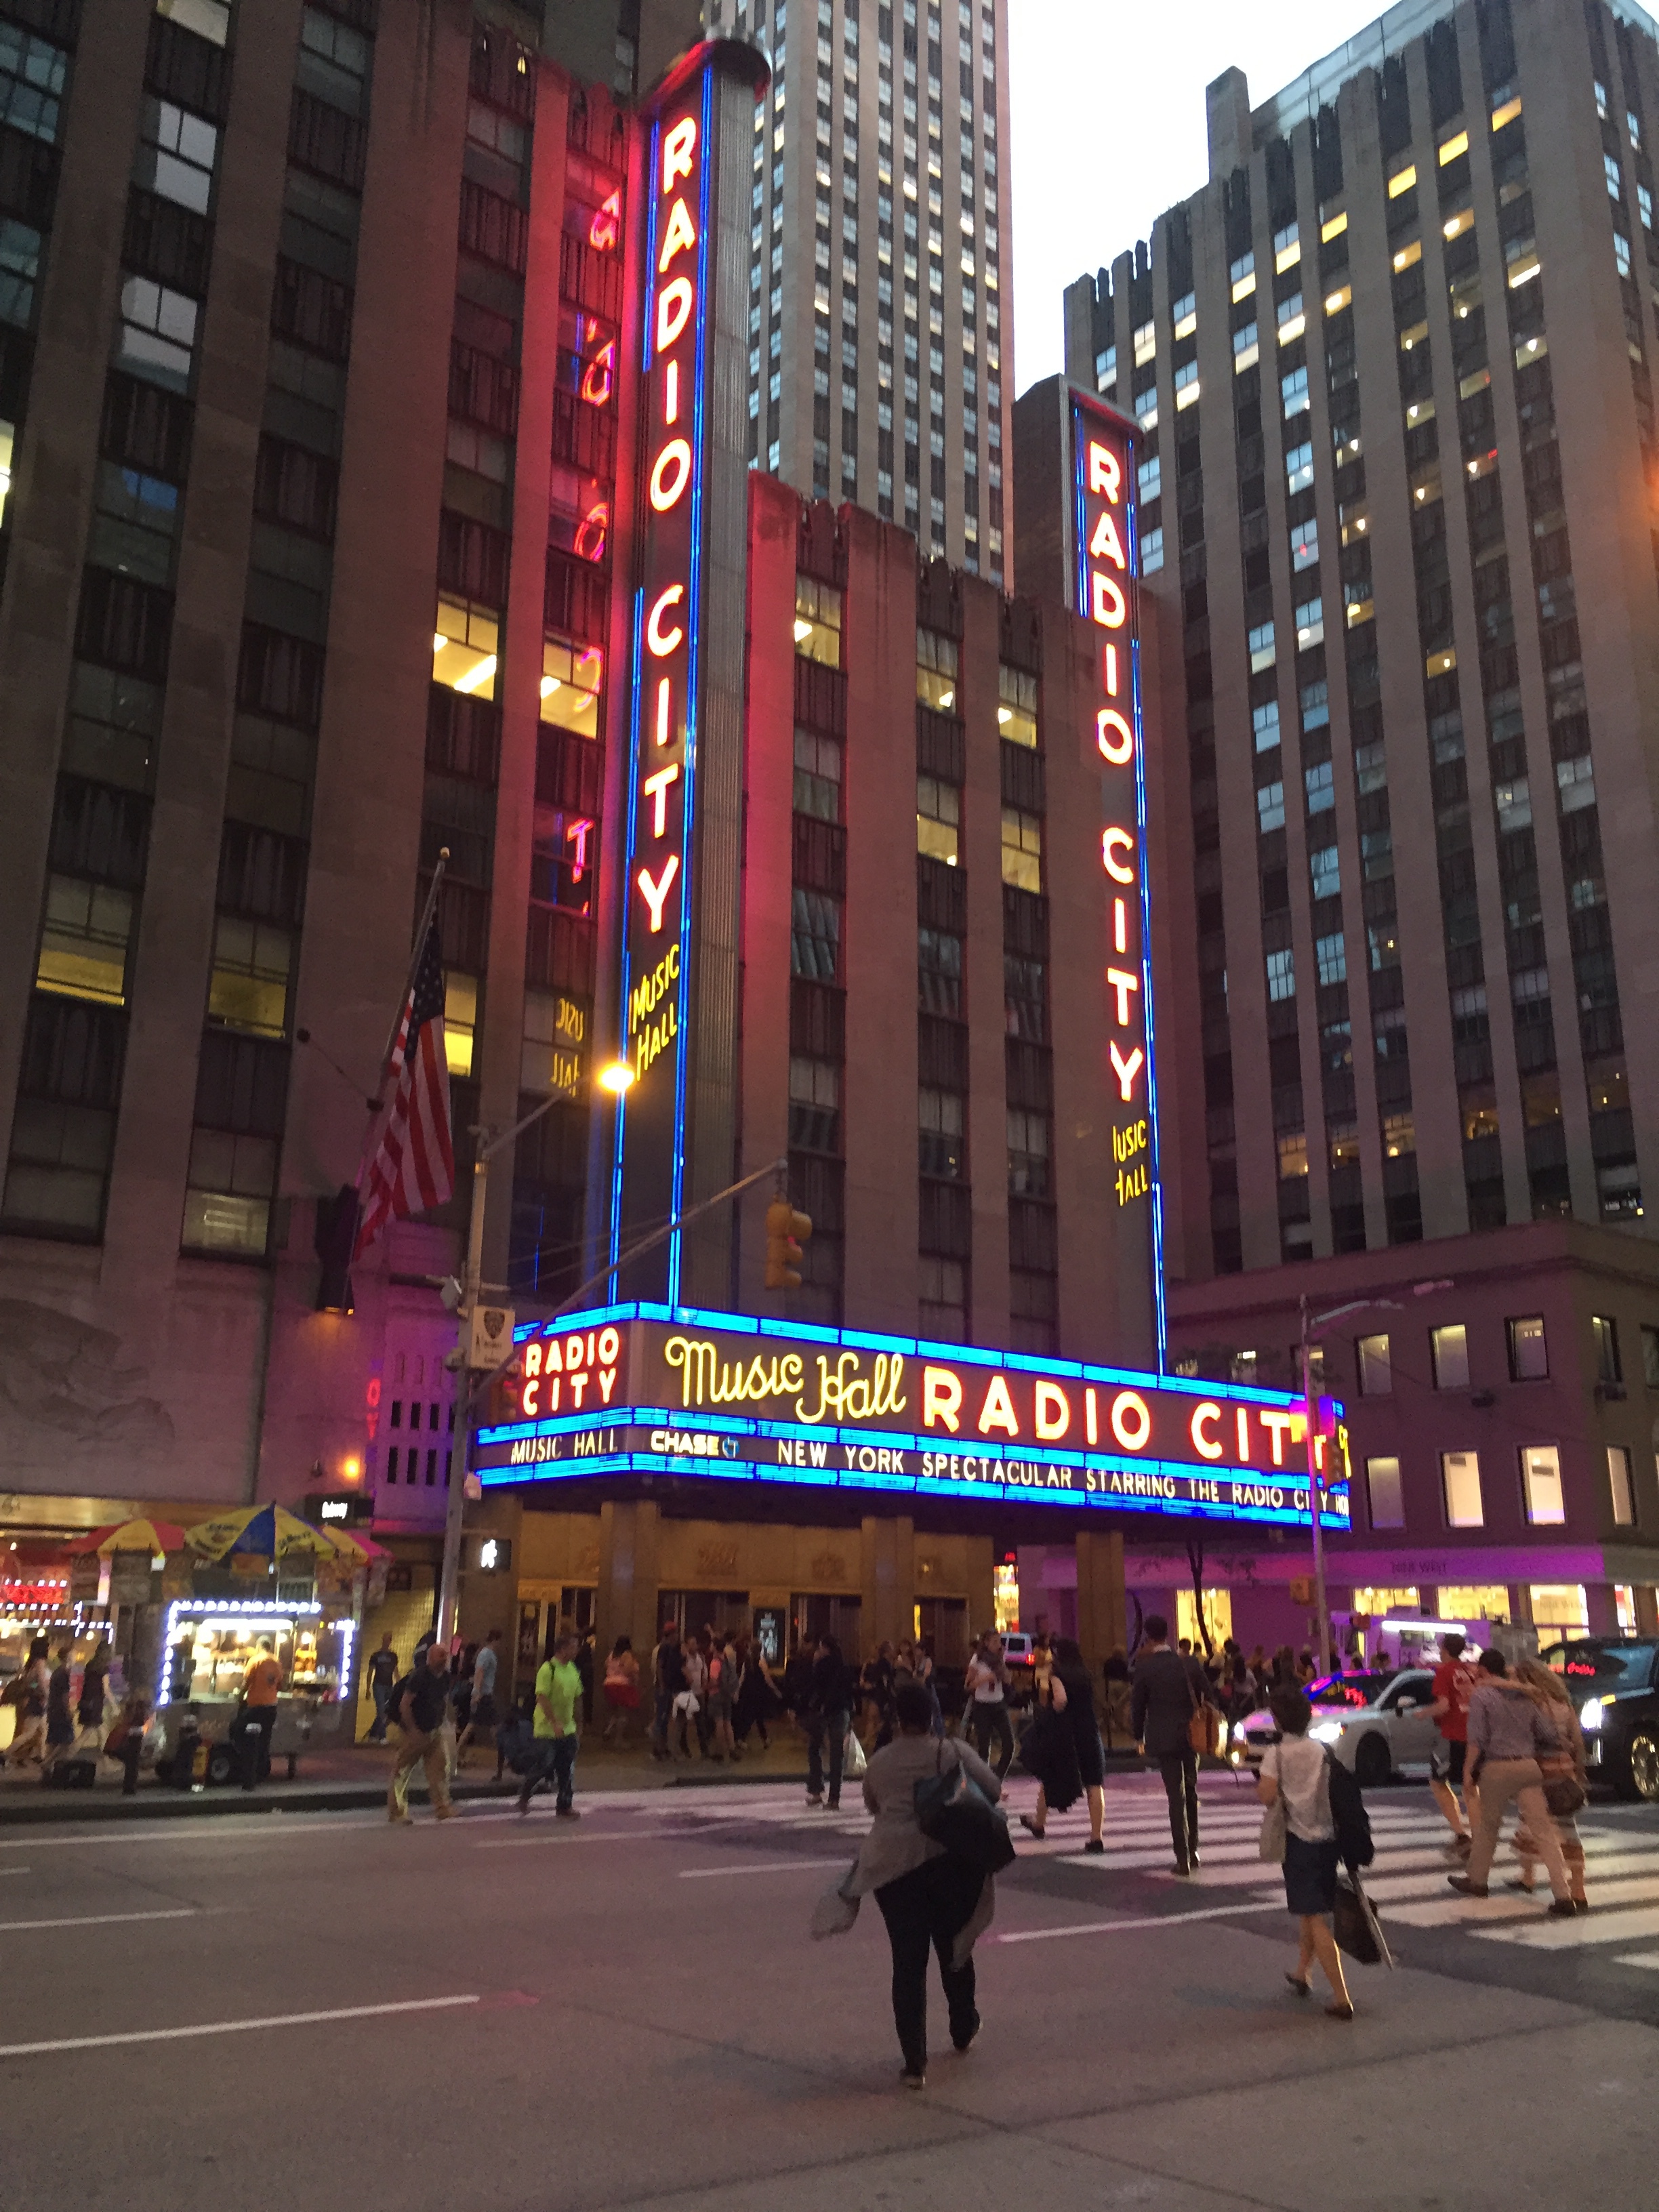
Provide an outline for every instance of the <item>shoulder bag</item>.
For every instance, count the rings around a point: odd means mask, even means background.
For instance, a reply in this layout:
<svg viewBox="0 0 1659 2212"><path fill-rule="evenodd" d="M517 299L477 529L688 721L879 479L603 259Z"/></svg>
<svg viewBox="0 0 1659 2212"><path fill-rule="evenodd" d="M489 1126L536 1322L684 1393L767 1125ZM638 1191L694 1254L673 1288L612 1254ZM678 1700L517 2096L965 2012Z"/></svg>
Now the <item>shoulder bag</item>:
<svg viewBox="0 0 1659 2212"><path fill-rule="evenodd" d="M1193 1751L1200 1755L1214 1755L1219 1747L1219 1716L1207 1698L1200 1699L1194 1686L1189 1666L1184 1658L1180 1662L1191 1708L1188 1727L1188 1743Z"/></svg>
<svg viewBox="0 0 1659 2212"><path fill-rule="evenodd" d="M935 1773L915 1783L913 1800L919 1827L925 1838L942 1844L947 1852L967 1862L985 1876L994 1875L1012 1863L1016 1855L1006 1818L976 1785L955 1754L948 1769L943 1765L943 1742L937 1748Z"/></svg>
<svg viewBox="0 0 1659 2212"><path fill-rule="evenodd" d="M1540 1708L1540 1714L1554 1741L1549 1748L1540 1743L1537 1756L1543 1780L1544 1798L1550 1814L1559 1819L1571 1818L1588 1803L1587 1792L1578 1778L1576 1762L1569 1745L1562 1741L1563 1728L1556 1724L1553 1715ZM1544 1730L1535 1729L1535 1738L1540 1737Z"/></svg>
<svg viewBox="0 0 1659 2212"><path fill-rule="evenodd" d="M1264 1808L1258 1845L1260 1858L1263 1863L1282 1864L1285 1859L1288 1829L1282 1777L1279 1781L1278 1793L1273 1802Z"/></svg>

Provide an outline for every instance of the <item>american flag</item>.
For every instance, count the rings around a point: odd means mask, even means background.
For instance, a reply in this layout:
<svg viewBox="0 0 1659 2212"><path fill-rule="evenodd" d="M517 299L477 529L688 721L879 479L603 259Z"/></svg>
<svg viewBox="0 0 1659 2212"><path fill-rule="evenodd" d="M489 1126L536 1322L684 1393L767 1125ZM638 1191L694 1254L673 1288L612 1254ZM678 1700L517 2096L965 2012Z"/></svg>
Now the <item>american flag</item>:
<svg viewBox="0 0 1659 2212"><path fill-rule="evenodd" d="M427 933L386 1071L397 1085L364 1184L360 1228L353 1257L361 1258L390 1218L418 1213L443 1204L453 1193L454 1175L449 1085L443 1025L444 989L438 926L435 915Z"/></svg>

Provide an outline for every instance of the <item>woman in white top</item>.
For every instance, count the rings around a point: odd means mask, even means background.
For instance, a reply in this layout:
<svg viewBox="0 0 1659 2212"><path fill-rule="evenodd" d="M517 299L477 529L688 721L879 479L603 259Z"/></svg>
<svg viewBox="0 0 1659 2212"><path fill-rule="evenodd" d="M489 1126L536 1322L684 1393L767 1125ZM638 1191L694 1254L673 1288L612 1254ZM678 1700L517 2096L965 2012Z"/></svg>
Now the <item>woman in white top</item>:
<svg viewBox="0 0 1659 2212"><path fill-rule="evenodd" d="M1301 1688L1287 1685L1273 1691L1268 1706L1281 1732L1281 1741L1265 1750L1258 1779L1258 1796L1265 1806L1282 1803L1285 1822L1285 1880L1288 1909L1299 1919L1300 1941L1297 1965L1285 1978L1299 1997L1310 1994L1310 1969L1316 1957L1334 1993L1326 2012L1334 2019L1352 2020L1353 2010L1328 1917L1334 1908L1338 1852L1324 1748L1307 1738L1313 1707Z"/></svg>

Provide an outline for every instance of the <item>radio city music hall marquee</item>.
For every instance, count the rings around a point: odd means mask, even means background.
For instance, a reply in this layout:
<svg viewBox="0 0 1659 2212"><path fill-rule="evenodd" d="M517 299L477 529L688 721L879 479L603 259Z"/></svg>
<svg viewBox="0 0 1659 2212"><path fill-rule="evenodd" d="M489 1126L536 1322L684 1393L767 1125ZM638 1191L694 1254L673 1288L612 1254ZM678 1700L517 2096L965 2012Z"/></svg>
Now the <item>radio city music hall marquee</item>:
<svg viewBox="0 0 1659 2212"><path fill-rule="evenodd" d="M520 1417L477 1431L471 1462L486 1486L639 1474L1033 1502L1253 1522L1306 1523L1305 1419L1302 1401L1282 1393L840 1330L824 1330L687 1309L630 1304L518 1331ZM1325 1522L1334 1529L1348 1526L1345 1433L1315 1440L1328 1491Z"/></svg>

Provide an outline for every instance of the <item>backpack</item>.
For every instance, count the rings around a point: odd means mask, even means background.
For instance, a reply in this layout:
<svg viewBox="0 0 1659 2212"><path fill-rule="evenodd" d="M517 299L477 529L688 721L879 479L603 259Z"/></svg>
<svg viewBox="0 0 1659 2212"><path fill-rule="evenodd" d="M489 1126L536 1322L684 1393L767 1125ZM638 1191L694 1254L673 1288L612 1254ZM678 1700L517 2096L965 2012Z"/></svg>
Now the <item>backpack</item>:
<svg viewBox="0 0 1659 2212"><path fill-rule="evenodd" d="M532 1723L521 1711L515 1709L507 1720L499 1725L496 1731L496 1747L499 1757L512 1771L522 1776L529 1770L534 1758L535 1741Z"/></svg>
<svg viewBox="0 0 1659 2212"><path fill-rule="evenodd" d="M1371 1830L1360 1786L1353 1772L1336 1759L1328 1747L1325 1756L1331 1814L1340 1859L1351 1869L1370 1865L1376 1855Z"/></svg>

